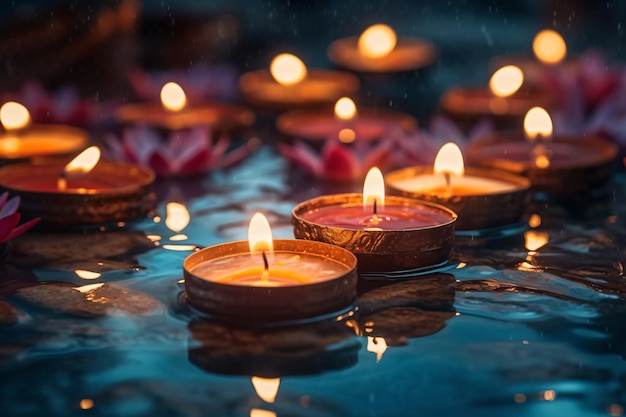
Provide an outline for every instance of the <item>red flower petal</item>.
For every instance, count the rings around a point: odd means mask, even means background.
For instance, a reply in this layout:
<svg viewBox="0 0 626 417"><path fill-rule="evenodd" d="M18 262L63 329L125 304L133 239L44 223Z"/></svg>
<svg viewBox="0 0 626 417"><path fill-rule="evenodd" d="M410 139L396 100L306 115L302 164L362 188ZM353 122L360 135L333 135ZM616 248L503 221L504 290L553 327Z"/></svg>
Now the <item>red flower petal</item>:
<svg viewBox="0 0 626 417"><path fill-rule="evenodd" d="M0 243L3 243L16 237L19 236L37 224L40 220L40 218L35 218L13 229L13 231Z"/></svg>
<svg viewBox="0 0 626 417"><path fill-rule="evenodd" d="M346 181L354 179L359 175L359 164L354 155L345 147L334 141L330 141L325 147L322 152L323 175L327 179L337 181Z"/></svg>
<svg viewBox="0 0 626 417"><path fill-rule="evenodd" d="M14 229L17 225L21 217L19 213L14 213L6 217L0 219L0 243L4 243L9 238L10 234Z"/></svg>

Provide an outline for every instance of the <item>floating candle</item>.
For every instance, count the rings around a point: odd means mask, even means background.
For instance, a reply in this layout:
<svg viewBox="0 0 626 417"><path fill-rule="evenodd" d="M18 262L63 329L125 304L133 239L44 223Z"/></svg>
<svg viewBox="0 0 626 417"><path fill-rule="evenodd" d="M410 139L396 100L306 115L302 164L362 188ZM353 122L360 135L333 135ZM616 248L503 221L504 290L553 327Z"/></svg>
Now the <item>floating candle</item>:
<svg viewBox="0 0 626 417"><path fill-rule="evenodd" d="M541 86L545 81L545 76L546 70L559 64L570 65L573 61L566 60L567 54L567 46L565 41L559 33L550 29L545 29L538 32L533 39L532 44L532 54L515 54L495 57L489 65L493 68L498 68L504 65L514 65L520 67L525 75L527 85L534 86Z"/></svg>
<svg viewBox="0 0 626 417"><path fill-rule="evenodd" d="M546 94L523 87L525 75L519 67L512 65L506 65L494 72L489 83L489 90L482 87L455 87L445 92L440 99L440 105L443 111L457 121L464 125L472 125L482 118L491 118L499 128L507 128L518 124L528 109L537 105L548 106L551 102Z"/></svg>
<svg viewBox="0 0 626 417"><path fill-rule="evenodd" d="M302 203L295 207L292 213L295 237L331 243L349 249L356 255L359 261L359 271L384 271L408 269L428 266L444 262L448 257L452 246L456 214L450 210L438 205L402 197L384 197L384 181L378 169L374 168L369 172L365 182L363 194L342 194L319 197Z"/></svg>
<svg viewBox="0 0 626 417"><path fill-rule="evenodd" d="M382 138L394 130L399 129L409 133L416 129L417 123L413 117L403 113L389 110L366 108L357 110L355 103L349 97L342 97L335 103L334 112L323 110L298 110L287 112L279 116L276 121L276 128L285 135L312 141L324 141L330 138L337 138L346 144L355 141L369 141Z"/></svg>
<svg viewBox="0 0 626 417"><path fill-rule="evenodd" d="M452 143L447 143L440 150L435 160L434 167L411 167L392 172L387 177L387 185L391 192L405 196L427 200L449 207L458 214L456 230L475 230L506 225L519 220L523 214L530 184L527 179L500 171L472 168L465 169L462 154L458 146Z"/></svg>
<svg viewBox="0 0 626 417"><path fill-rule="evenodd" d="M329 47L327 52L331 61L341 67L358 72L394 72L413 71L431 65L436 59L436 50L431 43L422 39L411 37L397 37L393 29L386 25L377 24L367 28L359 37L352 37L336 40Z"/></svg>
<svg viewBox="0 0 626 417"><path fill-rule="evenodd" d="M239 80L239 87L245 101L255 106L274 109L284 109L298 107L308 107L332 103L340 97L353 94L358 90L359 84L358 78L345 72L318 69L308 70L299 58L291 54L281 54L272 61L271 70L260 70L248 72L242 75Z"/></svg>
<svg viewBox="0 0 626 417"><path fill-rule="evenodd" d="M552 136L552 123L549 115L542 107L529 110L524 123L526 141L520 133L502 133L470 143L467 152L468 161L476 165L501 169L526 176L530 179L534 190L556 194L570 194L580 192L588 192L604 186L610 181L617 155L617 146L599 137L583 137L577 138Z"/></svg>
<svg viewBox="0 0 626 417"><path fill-rule="evenodd" d="M336 312L350 305L356 295L356 259L348 251L322 243L290 240L273 240L267 219L261 215L255 215L250 224L248 242L235 242L209 247L189 256L184 264L188 300L193 307L215 316L256 321L286 321L313 317Z"/></svg>
<svg viewBox="0 0 626 417"><path fill-rule="evenodd" d="M147 124L170 130L188 129L197 126L208 126L216 133L227 133L251 126L256 118L251 110L240 106L221 103L207 103L195 106L188 105L184 90L177 83L169 82L162 87L160 97L162 103L134 103L123 106L116 112L116 119L123 125Z"/></svg>
<svg viewBox="0 0 626 417"><path fill-rule="evenodd" d="M36 159L40 160L66 156L74 154L86 146L88 139L87 133L78 128L62 125L30 125L30 116L28 110L21 104L14 102L6 102L0 108L0 121L5 130L0 136L0 162L5 162Z"/></svg>
<svg viewBox="0 0 626 417"><path fill-rule="evenodd" d="M98 161L100 153L96 147L90 147L67 165L58 163L42 165L19 163L0 168L0 187L20 196L22 203L22 213L25 218L42 217L42 224L52 228L61 227L91 225L133 220L144 216L152 210L155 197L151 187L155 176L151 170L127 163L114 163L106 161Z"/></svg>

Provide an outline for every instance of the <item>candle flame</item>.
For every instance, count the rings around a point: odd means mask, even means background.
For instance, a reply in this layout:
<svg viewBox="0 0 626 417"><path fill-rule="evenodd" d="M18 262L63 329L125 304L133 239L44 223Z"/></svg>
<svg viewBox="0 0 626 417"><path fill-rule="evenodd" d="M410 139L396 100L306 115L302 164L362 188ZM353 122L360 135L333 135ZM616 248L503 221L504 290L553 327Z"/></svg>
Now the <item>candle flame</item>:
<svg viewBox="0 0 626 417"><path fill-rule="evenodd" d="M268 403L272 403L274 402L278 392L280 384L280 378L264 378L256 376L252 376L251 381L255 390L258 396L264 401Z"/></svg>
<svg viewBox="0 0 626 417"><path fill-rule="evenodd" d="M266 251L270 252L273 251L273 243L271 227L267 218L262 213L255 213L251 219L249 226L248 233L249 248L251 253L257 253Z"/></svg>
<svg viewBox="0 0 626 417"><path fill-rule="evenodd" d="M182 204L177 202L171 202L166 205L166 216L165 223L168 228L174 232L179 232L183 230L190 222L190 216L189 212L186 207Z"/></svg>
<svg viewBox="0 0 626 417"><path fill-rule="evenodd" d="M307 69L303 62L296 55L284 53L276 56L272 61L270 65L270 72L273 78L279 83L283 85L292 85L300 82L307 76Z"/></svg>
<svg viewBox="0 0 626 417"><path fill-rule="evenodd" d="M186 106L187 100L186 95L184 91L180 85L174 82L167 82L162 88L160 94L162 105L166 110L175 112L182 110Z"/></svg>
<svg viewBox="0 0 626 417"><path fill-rule="evenodd" d="M66 181L72 179L82 176L90 172L98 162L101 154L100 149L96 146L91 146L82 152L66 165L59 179L59 189L66 189Z"/></svg>
<svg viewBox="0 0 626 417"><path fill-rule="evenodd" d="M489 85L493 94L499 97L507 97L517 92L522 85L524 80L524 76L522 71L519 67L512 65L507 65L495 71L490 80Z"/></svg>
<svg viewBox="0 0 626 417"><path fill-rule="evenodd" d="M370 205L373 205L375 200L379 209L384 207L385 199L385 188L383 175L379 168L373 166L368 172L364 181L363 196L363 204L364 208Z"/></svg>
<svg viewBox="0 0 626 417"><path fill-rule="evenodd" d="M567 53L567 49L566 44L563 38L560 34L553 30L546 29L539 32L535 37L533 41L533 51L538 60L545 64L553 65L557 64L563 60Z"/></svg>
<svg viewBox="0 0 626 417"><path fill-rule="evenodd" d="M353 100L347 97L343 97L338 99L334 107L334 113L337 118L345 121L352 120L357 114L357 109L355 104Z"/></svg>
<svg viewBox="0 0 626 417"><path fill-rule="evenodd" d="M397 41L397 37L394 31L389 26L382 24L376 24L367 28L360 36L358 40L358 49L360 54L368 58L380 58L386 56L395 48Z"/></svg>
<svg viewBox="0 0 626 417"><path fill-rule="evenodd" d="M434 166L434 172L437 174L451 174L459 176L464 175L464 163L462 154L460 148L455 143L449 142L441 147L435 159Z"/></svg>
<svg viewBox="0 0 626 417"><path fill-rule="evenodd" d="M374 337L368 336L367 351L371 352L376 354L376 362L379 363L388 347L385 339L381 337Z"/></svg>
<svg viewBox="0 0 626 417"><path fill-rule="evenodd" d="M551 138L553 129L552 121L547 111L540 107L533 107L526 113L524 120L524 129L527 139L534 140L541 137L543 140L547 140Z"/></svg>
<svg viewBox="0 0 626 417"><path fill-rule="evenodd" d="M0 121L6 130L16 130L25 127L30 121L30 115L26 107L19 103L10 101L3 104L0 108Z"/></svg>

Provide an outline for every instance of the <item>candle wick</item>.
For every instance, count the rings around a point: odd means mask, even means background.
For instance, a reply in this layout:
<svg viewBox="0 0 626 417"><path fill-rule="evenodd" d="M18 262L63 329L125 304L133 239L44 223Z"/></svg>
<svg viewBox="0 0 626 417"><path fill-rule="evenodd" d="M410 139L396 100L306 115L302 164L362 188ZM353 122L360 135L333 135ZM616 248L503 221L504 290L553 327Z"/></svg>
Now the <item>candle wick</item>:
<svg viewBox="0 0 626 417"><path fill-rule="evenodd" d="M57 188L61 191L63 191L67 189L67 179L65 171L63 171L59 177L57 181Z"/></svg>
<svg viewBox="0 0 626 417"><path fill-rule="evenodd" d="M377 213L377 199L374 199L373 204L373 214L376 215Z"/></svg>
<svg viewBox="0 0 626 417"><path fill-rule="evenodd" d="M447 188L449 189L451 186L451 177L450 172L447 172L447 171L443 173L445 181L446 187Z"/></svg>
<svg viewBox="0 0 626 417"><path fill-rule="evenodd" d="M264 265L264 269L266 272L269 268L269 265L267 257L265 251L264 252L263 250L262 255Z"/></svg>

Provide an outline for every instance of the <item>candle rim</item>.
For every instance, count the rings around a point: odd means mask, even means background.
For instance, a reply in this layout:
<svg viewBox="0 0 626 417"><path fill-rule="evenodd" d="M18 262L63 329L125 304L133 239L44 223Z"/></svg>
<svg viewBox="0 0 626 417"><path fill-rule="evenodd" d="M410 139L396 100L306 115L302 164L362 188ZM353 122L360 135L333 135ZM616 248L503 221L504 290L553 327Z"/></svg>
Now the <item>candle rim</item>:
<svg viewBox="0 0 626 417"><path fill-rule="evenodd" d="M503 170L477 167L466 166L464 177L475 177L501 181L513 185L514 189L495 192L460 195L452 195L451 197L464 199L489 196L504 195L519 192L526 192L531 186L531 182L528 178L508 172ZM394 186L393 182L412 178L419 175L433 175L432 166L426 165L420 165L399 169L388 173L385 177L385 182L386 186L394 190L411 193L417 195L436 195L438 194L428 192L428 189L421 190L407 190ZM455 181L453 177L452 183Z"/></svg>
<svg viewBox="0 0 626 417"><path fill-rule="evenodd" d="M344 202L350 204L343 207L363 207L363 193L345 193L341 194L326 195L307 200L297 205L292 211L292 216L302 222L324 228L336 230L348 230L357 231L370 234L389 234L394 233L417 232L447 227L456 222L458 216L454 211L443 205L404 196L390 195L386 197L385 208L396 206L396 201L400 200L404 200L409 204L401 204L402 207L426 206L432 209L436 209L444 213L450 217L448 221L440 223L435 225L411 228L375 230L367 230L360 227L342 227L322 224L311 221L302 217L303 213L310 211L308 207L329 198L344 199ZM319 207L324 207L341 206L341 203L333 202L329 204L324 204Z"/></svg>
<svg viewBox="0 0 626 417"><path fill-rule="evenodd" d="M287 252L317 256L323 258L328 258L334 262L344 266L345 270L338 274L316 282L300 283L275 287L266 287L272 289L272 291L291 291L286 289L320 286L335 280L342 279L356 271L357 261L356 256L351 252L345 249L326 243L317 241L297 239L274 239L274 253ZM244 285L237 285L226 282L212 281L201 278L193 273L194 268L202 263L216 258L208 256L217 253L225 252L219 257L245 255L250 253L249 248L249 244L247 240L236 241L225 242L207 247L188 256L183 263L183 269L185 273L185 279L192 277L209 285L248 288L267 288L265 287L256 287ZM284 246L296 244L308 248L301 252L294 252ZM336 256L331 256L332 254L341 255L342 260L338 260Z"/></svg>

